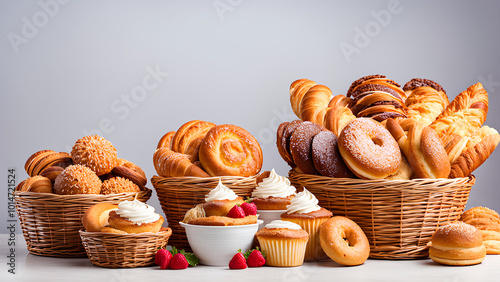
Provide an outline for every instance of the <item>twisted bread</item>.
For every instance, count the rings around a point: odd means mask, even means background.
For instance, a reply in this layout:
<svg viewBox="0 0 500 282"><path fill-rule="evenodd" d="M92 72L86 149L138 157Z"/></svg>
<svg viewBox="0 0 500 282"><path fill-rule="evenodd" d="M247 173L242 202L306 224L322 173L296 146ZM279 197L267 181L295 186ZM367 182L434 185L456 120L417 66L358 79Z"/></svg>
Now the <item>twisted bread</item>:
<svg viewBox="0 0 500 282"><path fill-rule="evenodd" d="M443 111L449 103L449 100L444 89L434 81L426 79L414 78L405 84L403 88L408 97L405 102L407 109L407 116L417 121L423 122L426 126L431 124Z"/></svg>

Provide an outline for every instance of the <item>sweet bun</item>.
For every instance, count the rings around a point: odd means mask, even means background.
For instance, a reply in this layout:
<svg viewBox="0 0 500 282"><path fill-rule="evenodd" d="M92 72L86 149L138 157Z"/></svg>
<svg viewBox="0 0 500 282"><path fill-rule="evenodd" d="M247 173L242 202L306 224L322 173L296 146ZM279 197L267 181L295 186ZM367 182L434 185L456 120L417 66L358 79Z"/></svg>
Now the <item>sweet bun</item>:
<svg viewBox="0 0 500 282"><path fill-rule="evenodd" d="M340 178L355 178L355 176L345 164L338 149L338 138L332 131L322 131L313 137L311 148L314 166L319 173L324 176Z"/></svg>
<svg viewBox="0 0 500 282"><path fill-rule="evenodd" d="M76 141L76 142L71 151L71 156L75 164L83 165L90 168L92 170L99 176L111 172L118 162L116 148L111 143L111 142L100 136L96 135L89 136L86 136Z"/></svg>
<svg viewBox="0 0 500 282"><path fill-rule="evenodd" d="M345 163L354 174L361 178L368 179L382 179L394 174L398 171L401 161L401 153L398 144L387 129L379 123L372 119L366 118L359 118L350 122L342 131L339 137L338 142L339 151Z"/></svg>
<svg viewBox="0 0 500 282"><path fill-rule="evenodd" d="M20 188L20 191L27 192L48 193L52 193L53 191L53 186L51 180L45 177L39 175L35 175L35 176L29 178L24 181L23 180L23 184Z"/></svg>
<svg viewBox="0 0 500 282"><path fill-rule="evenodd" d="M102 228L109 225L108 220L110 212L118 208L118 206L113 204L107 203L100 203L94 205L87 209L82 218L82 223L84 227L87 232L96 232L101 231Z"/></svg>
<svg viewBox="0 0 500 282"><path fill-rule="evenodd" d="M137 192L141 191L139 187L136 184L129 180L125 178L117 176L118 177L113 177L106 180L102 182L101 193L102 194L115 194L131 192Z"/></svg>
<svg viewBox="0 0 500 282"><path fill-rule="evenodd" d="M318 124L306 121L302 123L295 129L290 138L290 151L295 164L303 173L310 174L317 174L317 170L315 169L314 164L312 159L311 146L313 138L315 135L322 131L322 127Z"/></svg>
<svg viewBox="0 0 500 282"><path fill-rule="evenodd" d="M59 174L55 180L53 189L55 194L67 195L72 194L100 194L102 182L101 181L94 171L87 167L82 165L71 165L66 168L63 172Z"/></svg>

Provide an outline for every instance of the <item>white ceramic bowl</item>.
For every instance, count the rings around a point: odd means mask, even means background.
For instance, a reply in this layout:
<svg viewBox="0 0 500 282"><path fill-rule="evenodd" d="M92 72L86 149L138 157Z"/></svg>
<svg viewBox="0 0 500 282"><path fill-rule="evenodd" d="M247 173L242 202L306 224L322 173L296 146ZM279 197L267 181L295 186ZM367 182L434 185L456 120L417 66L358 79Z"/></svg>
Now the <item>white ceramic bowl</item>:
<svg viewBox="0 0 500 282"><path fill-rule="evenodd" d="M279 220L281 219L280 215L286 212L286 210L257 210L257 214L259 215L259 219L263 221L263 223L259 225L259 230L269 223L274 220Z"/></svg>
<svg viewBox="0 0 500 282"><path fill-rule="evenodd" d="M232 258L240 248L244 252L250 249L254 241L254 236L257 231L259 226L263 220L258 220L255 224L228 226L214 226L192 225L180 222L180 224L186 231L188 241L194 253L200 260L200 264L215 266L227 266Z"/></svg>

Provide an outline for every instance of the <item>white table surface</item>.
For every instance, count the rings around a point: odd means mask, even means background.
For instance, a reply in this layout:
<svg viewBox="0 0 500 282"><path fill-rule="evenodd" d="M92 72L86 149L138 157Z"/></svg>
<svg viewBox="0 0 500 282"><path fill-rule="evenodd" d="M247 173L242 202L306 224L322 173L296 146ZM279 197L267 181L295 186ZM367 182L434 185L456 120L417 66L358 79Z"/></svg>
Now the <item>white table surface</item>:
<svg viewBox="0 0 500 282"><path fill-rule="evenodd" d="M230 270L226 267L197 266L182 270L161 270L157 266L128 269L111 269L95 266L86 258L58 258L46 257L29 254L22 234L17 234L16 241L16 274L8 273L7 259L8 251L7 234L0 234L0 271L0 281L74 281L138 282L153 281L157 282L170 281L229 281L233 282L244 281L262 282L267 281L285 281L289 282L310 281L422 281L429 282L433 281L448 282L471 281L500 281L500 256L489 255L480 265L461 267L442 266L429 259L413 260L381 260L369 259L363 265L354 267L345 267L330 261L306 263L300 267L288 268L267 267L253 268L248 268L244 270Z"/></svg>

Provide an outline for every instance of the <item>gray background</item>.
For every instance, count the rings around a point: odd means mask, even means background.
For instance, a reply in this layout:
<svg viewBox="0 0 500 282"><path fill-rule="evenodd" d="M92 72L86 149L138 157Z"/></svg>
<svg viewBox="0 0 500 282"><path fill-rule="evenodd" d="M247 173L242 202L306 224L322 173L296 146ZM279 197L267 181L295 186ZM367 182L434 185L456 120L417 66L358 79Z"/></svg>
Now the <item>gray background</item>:
<svg viewBox="0 0 500 282"><path fill-rule="evenodd" d="M0 5L0 149L0 182L4 189L0 202L0 233L6 233L7 209L7 168L17 168L18 181L25 179L24 162L35 151L46 149L67 152L78 138L96 131L103 124L102 135L113 143L120 156L140 165L150 178L155 174L152 156L159 138L168 131L175 130L186 121L200 119L220 124L231 123L244 127L259 140L263 149L265 170L276 169L279 174L286 175L288 168L277 152L274 136L279 123L296 119L289 104L288 87L297 78L308 78L330 87L335 94L344 94L352 82L362 76L381 73L402 84L415 77L430 78L443 85L451 99L472 84L481 81L490 94L490 110L486 124L500 129L499 106L500 78L499 1L250 1L232 0L198 1L70 1L64 4L49 0L41 0L48 8L36 1L2 1ZM481 205L500 210L498 182L500 154L498 149L483 166L474 173L478 179L470 195L468 207ZM144 79L148 79L148 69L158 69L163 73L158 80L148 80L149 90L140 92ZM162 212L154 193L149 203ZM346 54L341 49L350 46L352 54ZM122 101L132 96L129 105Z"/></svg>

